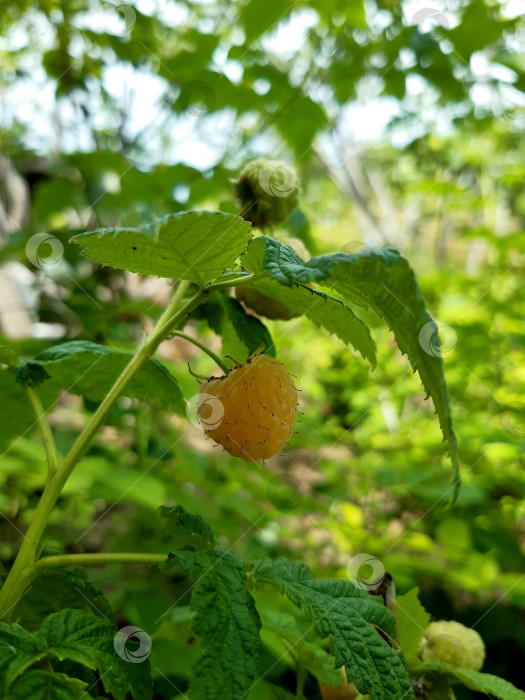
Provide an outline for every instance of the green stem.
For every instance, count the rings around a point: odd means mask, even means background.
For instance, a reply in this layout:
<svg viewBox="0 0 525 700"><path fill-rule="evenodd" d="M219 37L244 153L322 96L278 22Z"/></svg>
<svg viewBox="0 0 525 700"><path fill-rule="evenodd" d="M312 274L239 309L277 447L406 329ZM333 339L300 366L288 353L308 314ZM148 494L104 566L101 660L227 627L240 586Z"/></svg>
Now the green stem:
<svg viewBox="0 0 525 700"><path fill-rule="evenodd" d="M306 670L303 664L299 663L296 669L296 698L300 699L304 699L304 693L303 691L306 678Z"/></svg>
<svg viewBox="0 0 525 700"><path fill-rule="evenodd" d="M230 372L230 368L226 364L219 356L205 345L196 339L189 335L179 331L175 331L171 333L172 336L176 336L184 339L192 343L199 348L205 352L209 357L213 359L218 366L227 374Z"/></svg>
<svg viewBox="0 0 525 700"><path fill-rule="evenodd" d="M41 558L35 563L33 571L35 576L40 574L44 570L50 568L76 566L93 566L106 564L119 563L141 564L152 565L161 563L166 560L166 554L142 553L90 553L74 554L54 555Z"/></svg>
<svg viewBox="0 0 525 700"><path fill-rule="evenodd" d="M33 387L29 385L26 388L30 402L34 411L46 453L48 465L48 473L47 480L49 481L57 471L59 462L58 455L54 439L48 422L46 417L46 413L41 401L40 397Z"/></svg>
<svg viewBox="0 0 525 700"><path fill-rule="evenodd" d="M74 468L85 452L94 436L113 408L117 400L136 373L155 351L162 340L202 302L206 293L202 288L185 304L179 308L189 284L187 281L182 281L168 306L144 343L130 361L97 409L64 460L62 465L47 483L14 563L0 592L0 619L7 619L32 576L34 564L39 552L40 542L52 510L63 488Z"/></svg>

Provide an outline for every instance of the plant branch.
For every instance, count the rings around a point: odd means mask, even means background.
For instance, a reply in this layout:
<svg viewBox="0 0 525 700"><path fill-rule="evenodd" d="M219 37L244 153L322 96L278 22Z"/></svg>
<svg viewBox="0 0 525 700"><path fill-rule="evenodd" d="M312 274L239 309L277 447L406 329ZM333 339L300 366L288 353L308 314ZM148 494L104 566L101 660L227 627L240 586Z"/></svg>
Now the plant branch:
<svg viewBox="0 0 525 700"><path fill-rule="evenodd" d="M203 301L206 293L202 288L181 307L184 295L190 282L182 281L168 306L143 344L129 362L93 415L91 419L78 437L59 469L48 481L14 563L0 592L0 619L7 618L30 580L38 553L41 540L51 512L63 488L74 468L85 452L94 436L106 419L126 387L137 372L156 350L161 341Z"/></svg>
<svg viewBox="0 0 525 700"><path fill-rule="evenodd" d="M78 566L92 566L116 563L142 564L151 565L162 563L168 557L164 554L144 553L102 553L89 553L73 554L53 555L44 557L38 560L34 566L34 576L38 575L46 569L59 567Z"/></svg>
<svg viewBox="0 0 525 700"><path fill-rule="evenodd" d="M29 400L33 408L44 446L48 464L48 473L47 480L49 481L56 472L58 468L59 460L55 442L46 416L46 413L39 395L33 387L29 385L26 387Z"/></svg>
<svg viewBox="0 0 525 700"><path fill-rule="evenodd" d="M230 369L222 359L218 355L205 345L196 339L191 336L180 331L174 331L170 334L173 336L176 336L184 339L192 343L206 353L210 358L214 360L217 365L227 374L229 373Z"/></svg>

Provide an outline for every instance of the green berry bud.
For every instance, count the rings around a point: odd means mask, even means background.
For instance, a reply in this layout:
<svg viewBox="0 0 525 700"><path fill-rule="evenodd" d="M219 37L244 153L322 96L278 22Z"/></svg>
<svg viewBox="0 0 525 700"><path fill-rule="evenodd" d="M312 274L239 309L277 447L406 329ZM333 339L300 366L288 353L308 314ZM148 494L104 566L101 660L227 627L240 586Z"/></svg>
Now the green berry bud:
<svg viewBox="0 0 525 700"><path fill-rule="evenodd" d="M298 315L291 312L279 301L266 296L254 290L239 285L236 289L236 298L258 314L272 320L289 320Z"/></svg>
<svg viewBox="0 0 525 700"><path fill-rule="evenodd" d="M252 161L244 168L236 185L236 193L241 209L241 216L255 226L264 227L285 222L298 204L299 192L299 182L294 169L282 161L270 159L257 159Z"/></svg>
<svg viewBox="0 0 525 700"><path fill-rule="evenodd" d="M431 660L449 664L457 667L480 670L483 664L485 656L485 646L479 634L474 630L454 621L438 621L430 624L426 630L421 643L420 653L423 660Z"/></svg>

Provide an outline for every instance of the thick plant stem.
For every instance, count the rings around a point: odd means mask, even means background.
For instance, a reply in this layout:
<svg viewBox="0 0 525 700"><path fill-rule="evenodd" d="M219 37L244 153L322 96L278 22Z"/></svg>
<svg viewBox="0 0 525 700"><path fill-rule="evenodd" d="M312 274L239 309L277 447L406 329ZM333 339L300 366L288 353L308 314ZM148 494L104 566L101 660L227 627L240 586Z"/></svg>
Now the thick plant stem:
<svg viewBox="0 0 525 700"><path fill-rule="evenodd" d="M121 563L153 565L161 563L167 559L166 554L142 553L87 553L66 555L53 555L40 558L34 566L34 575L40 574L43 570L51 568L74 566L93 566L106 564Z"/></svg>
<svg viewBox="0 0 525 700"><path fill-rule="evenodd" d="M58 455L54 439L48 422L46 417L46 413L39 396L33 387L28 385L26 388L29 399L35 414L46 453L48 465L48 482L57 471L59 462Z"/></svg>
<svg viewBox="0 0 525 700"><path fill-rule="evenodd" d="M6 621L32 577L35 561L39 553L40 542L52 510L63 488L75 466L82 457L96 433L104 422L120 396L135 374L156 350L161 341L203 301L206 292L201 288L186 304L180 306L190 282L182 281L167 308L144 343L130 361L97 409L63 461L62 465L47 483L30 525L23 540L18 554L0 593L0 620Z"/></svg>
<svg viewBox="0 0 525 700"><path fill-rule="evenodd" d="M227 374L229 373L230 369L222 359L214 352L202 343L196 339L189 335L179 331L175 331L171 333L172 336L176 336L184 339L192 343L199 348L205 352L210 358L214 360L217 365Z"/></svg>

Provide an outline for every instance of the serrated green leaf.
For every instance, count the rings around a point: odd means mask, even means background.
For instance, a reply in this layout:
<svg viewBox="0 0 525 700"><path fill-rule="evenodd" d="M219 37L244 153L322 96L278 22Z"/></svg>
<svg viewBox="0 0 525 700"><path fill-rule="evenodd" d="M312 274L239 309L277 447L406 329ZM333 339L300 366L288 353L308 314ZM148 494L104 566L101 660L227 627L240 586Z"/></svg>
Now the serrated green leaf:
<svg viewBox="0 0 525 700"><path fill-rule="evenodd" d="M70 240L82 247L82 255L96 262L116 268L147 275L187 280L201 284L209 282L233 265L240 254L244 251L251 236L249 223L244 221L241 217L221 212L189 211L171 215L136 229L116 228L101 229L76 235Z"/></svg>
<svg viewBox="0 0 525 700"><path fill-rule="evenodd" d="M222 351L223 355L232 357L242 362L246 361L254 352L264 346L264 352L271 357L275 357L275 347L268 329L259 319L246 313L240 303L235 299L218 293L211 296L202 309L211 328L222 337Z"/></svg>
<svg viewBox="0 0 525 700"><path fill-rule="evenodd" d="M306 565L297 565L281 560L264 560L256 562L252 574L253 580L273 584L296 605L301 608L323 638L330 637L336 668L345 665L349 677L355 684L361 694L370 694L375 700L414 699L411 682L404 666L402 653L392 648L378 632L378 627L392 639L395 635L395 618L377 596L372 596L348 580L314 580Z"/></svg>
<svg viewBox="0 0 525 700"><path fill-rule="evenodd" d="M66 609L48 616L43 622L37 635L50 655L60 660L71 660L98 672L105 690L119 700L123 700L129 691L136 700L149 700L152 696L152 682L147 658L138 663L131 663L122 659L115 651L114 640L117 630L112 624L86 611Z"/></svg>
<svg viewBox="0 0 525 700"><path fill-rule="evenodd" d="M433 672L445 673L449 676L451 676L472 690L484 694L489 694L501 700L525 700L525 692L521 691L509 682L494 675L468 669L456 667L449 664L437 662L427 661L420 668L427 672Z"/></svg>
<svg viewBox="0 0 525 700"><path fill-rule="evenodd" d="M216 543L215 538L211 529L207 522L200 515L192 515L180 506L170 507L162 506L159 510L160 514L164 520L164 533L172 544L174 540L181 548L188 545L197 550L206 551L212 549Z"/></svg>
<svg viewBox="0 0 525 700"><path fill-rule="evenodd" d="M398 641L405 657L406 663L410 665L419 663L418 652L423 635L431 619L430 615L423 607L418 598L418 588L413 588L404 595L396 596L396 612Z"/></svg>
<svg viewBox="0 0 525 700"><path fill-rule="evenodd" d="M132 357L132 353L112 348L87 341L72 341L54 346L44 351L17 370L17 376L22 374L26 381L31 378L33 372L45 371L48 375L51 383L70 393L79 394L90 400L97 402L103 399ZM149 359L136 374L126 388L124 395L138 399L159 400L167 407L180 414L185 415L186 407L179 385L165 367L154 359Z"/></svg>
<svg viewBox="0 0 525 700"><path fill-rule="evenodd" d="M344 302L324 292L301 285L294 285L288 288L272 280L261 280L253 283L249 287L260 293L277 300L295 315L304 315L317 326L335 335L344 343L352 346L361 354L364 359L368 360L373 368L376 366L376 349L375 344L366 325L358 318Z"/></svg>
<svg viewBox="0 0 525 700"><path fill-rule="evenodd" d="M11 683L27 668L37 660L45 655L44 646L39 638L27 631L22 627L16 624L10 625L0 622L0 692L0 696L4 697Z"/></svg>
<svg viewBox="0 0 525 700"><path fill-rule="evenodd" d="M68 660L98 672L105 689L118 700L123 700L129 692L135 700L150 700L152 693L152 682L148 660L143 660L139 663L131 663L124 660L116 653L113 642L117 631L115 626L89 611L64 609L47 617L37 632L30 633L18 625L8 625L0 622L0 688L4 690L3 698L17 678L31 666L40 661L56 659L60 661ZM20 687L25 687L20 678Z"/></svg>
<svg viewBox="0 0 525 700"><path fill-rule="evenodd" d="M205 554L201 552L176 552L173 556L190 576L197 579L192 591L191 608L195 615L192 624L193 631L202 642L202 654L192 670L189 693L192 700L215 700L219 698L239 700L247 695L256 677L261 644L259 633L261 623L252 597L245 587L245 574L243 562L230 554L219 550L213 550Z"/></svg>
<svg viewBox="0 0 525 700"><path fill-rule="evenodd" d="M460 483L457 444L452 424L449 396L444 376L443 361L437 346L429 344L437 335L437 326L427 311L413 272L407 260L394 248L369 249L350 255L339 253L314 257L306 263L289 247L274 239L264 238L262 244L255 240L242 260L247 267L258 264L258 246L263 245L264 255L261 269L269 271L270 277L288 288L297 283L305 284L311 281L317 281L334 290L345 300L367 309L371 308L386 321L393 332L400 351L406 354L414 370L418 372L427 394L432 397L444 438L447 442L454 471L454 488L453 501L456 497Z"/></svg>
<svg viewBox="0 0 525 700"><path fill-rule="evenodd" d="M36 669L26 673L15 682L11 687L7 695L2 697L6 700L77 700L83 697L90 697L87 693L87 684L80 680L73 678L61 673L52 672Z"/></svg>
<svg viewBox="0 0 525 700"><path fill-rule="evenodd" d="M273 610L263 609L260 614L263 626L261 632L263 644L270 647L279 658L292 649L294 659L288 656L291 663L295 664L295 659L319 681L331 686L342 686L343 678L340 670L335 668L333 657L317 643L309 641L305 638L304 632L298 627L297 620L292 614Z"/></svg>
<svg viewBox="0 0 525 700"><path fill-rule="evenodd" d="M28 630L36 630L47 616L64 608L84 610L98 614L114 623L114 616L109 603L100 590L94 587L90 582L85 571L79 568L61 568L45 569L18 603L15 610L15 617ZM56 590L60 590L60 596L56 596Z"/></svg>

